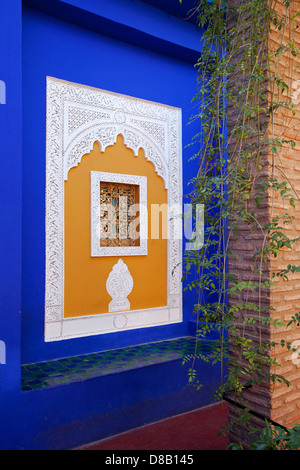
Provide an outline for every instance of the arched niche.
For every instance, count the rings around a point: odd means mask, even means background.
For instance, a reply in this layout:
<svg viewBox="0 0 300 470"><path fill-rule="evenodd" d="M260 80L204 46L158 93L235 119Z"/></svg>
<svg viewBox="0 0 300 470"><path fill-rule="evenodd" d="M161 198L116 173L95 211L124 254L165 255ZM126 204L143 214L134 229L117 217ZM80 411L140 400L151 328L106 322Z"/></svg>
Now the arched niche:
<svg viewBox="0 0 300 470"><path fill-rule="evenodd" d="M168 240L167 282L168 286L167 307L131 311L126 314L126 321L119 322L117 317L124 313L94 315L87 317L64 318L64 183L67 179L70 170L78 165L84 155L90 152L95 142L99 142L101 151L114 144L119 134L123 136L125 145L133 151L135 156L142 147L146 159L153 164L156 172L163 180L167 190L168 206L182 205L181 132L181 110L173 107L57 79L48 76L47 81L47 131L46 154L46 275L45 298L45 341L52 341L117 331L121 328L129 329L173 323L182 321L181 294L181 239L172 238ZM172 233L172 222L170 222L170 233Z"/></svg>

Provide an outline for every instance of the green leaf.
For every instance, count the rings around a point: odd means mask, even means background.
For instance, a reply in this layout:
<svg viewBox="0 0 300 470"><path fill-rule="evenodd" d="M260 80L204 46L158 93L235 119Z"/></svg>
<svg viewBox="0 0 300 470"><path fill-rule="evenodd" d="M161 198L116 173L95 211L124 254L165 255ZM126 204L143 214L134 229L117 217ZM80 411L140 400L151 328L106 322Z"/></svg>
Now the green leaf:
<svg viewBox="0 0 300 470"><path fill-rule="evenodd" d="M261 199L258 197L256 197L255 200L256 205L259 207L261 207Z"/></svg>
<svg viewBox="0 0 300 470"><path fill-rule="evenodd" d="M290 199L290 201L289 201L291 206L295 208L295 204L294 199Z"/></svg>

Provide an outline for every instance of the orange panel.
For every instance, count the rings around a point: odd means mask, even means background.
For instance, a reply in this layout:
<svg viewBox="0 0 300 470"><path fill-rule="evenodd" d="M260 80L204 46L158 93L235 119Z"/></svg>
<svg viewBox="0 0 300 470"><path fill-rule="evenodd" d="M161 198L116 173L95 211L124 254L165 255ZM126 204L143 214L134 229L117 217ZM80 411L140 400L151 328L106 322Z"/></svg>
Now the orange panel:
<svg viewBox="0 0 300 470"><path fill-rule="evenodd" d="M135 157L133 151L125 146L122 136L118 136L116 144L107 148L105 152L101 152L99 144L95 143L92 151L83 157L80 164L69 171L68 179L65 183L65 317L81 316L104 313L108 313L108 305L111 299L106 289L106 280L114 264L118 261L119 257L90 257L90 171L96 171L147 176L148 213L150 218L151 210L151 204L167 204L167 192L164 187L164 181L156 174L153 164L145 159L143 150ZM167 240L162 238L150 240L150 219L149 221L148 256L123 256L123 260L127 265L134 280L134 287L128 298L131 304L131 310L167 306Z"/></svg>

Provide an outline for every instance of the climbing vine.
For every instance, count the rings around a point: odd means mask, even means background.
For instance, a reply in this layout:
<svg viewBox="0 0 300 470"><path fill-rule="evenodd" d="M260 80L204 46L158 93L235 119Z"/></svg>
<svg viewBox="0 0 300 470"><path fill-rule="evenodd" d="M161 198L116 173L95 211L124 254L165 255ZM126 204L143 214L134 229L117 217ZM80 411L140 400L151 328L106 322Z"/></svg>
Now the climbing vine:
<svg viewBox="0 0 300 470"><path fill-rule="evenodd" d="M204 222L205 242L201 250L193 250L185 253L184 273L185 289L194 292L196 297L193 313L197 322L197 338L204 338L212 334L217 338L209 354L197 350L184 361L190 363L189 382L201 388L195 369L195 361L199 359L222 364L225 379L214 395L217 400L228 394L243 405L244 413L240 413L239 418L250 427L248 403L243 394L246 389L264 383L288 383L284 376L276 373L276 349L282 347L292 350L292 345L283 339L277 342L276 328L289 328L299 323L300 313L296 311L287 323L278 319L266 295L279 279L288 279L290 274L300 271L300 267L290 264L272 274L272 261L285 249L293 249L299 238L288 235L295 218L295 203L300 197L280 166L281 149L294 148L296 144L292 138L286 138L284 132L275 132L277 124L276 117L281 110L286 115L295 116L296 108L291 95L291 85L282 72L281 62L284 57L296 57L298 53L295 41L295 33L299 23L299 14L293 1L281 0L282 9L278 9L279 0L199 0L197 7L190 13L197 16L199 25L203 30L203 48L197 65L197 90L193 102L195 111L190 122L198 122L199 133L193 139L193 158L199 163L198 172L190 183L192 188L189 195L194 205L204 205ZM299 427L285 431L272 427L268 421L259 441L254 441L252 448L292 448L299 443ZM244 278L238 277L234 268L237 263L235 247L242 229L258 242L248 247L248 262L243 266ZM279 44L270 54L269 39L274 32L281 36ZM231 432L231 424L227 423L225 431ZM266 210L270 216L266 221Z"/></svg>

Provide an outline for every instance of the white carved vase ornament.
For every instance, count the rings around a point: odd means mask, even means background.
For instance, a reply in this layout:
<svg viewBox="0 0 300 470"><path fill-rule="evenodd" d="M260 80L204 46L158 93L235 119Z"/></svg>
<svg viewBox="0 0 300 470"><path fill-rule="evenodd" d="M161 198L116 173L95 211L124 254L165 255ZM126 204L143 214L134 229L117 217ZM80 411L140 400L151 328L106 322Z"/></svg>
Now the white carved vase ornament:
<svg viewBox="0 0 300 470"><path fill-rule="evenodd" d="M133 288L133 279L130 273L127 265L120 259L113 267L107 279L106 285L107 291L112 298L112 300L109 304L109 312L113 312L120 311L130 310L130 303L127 297L131 292Z"/></svg>

